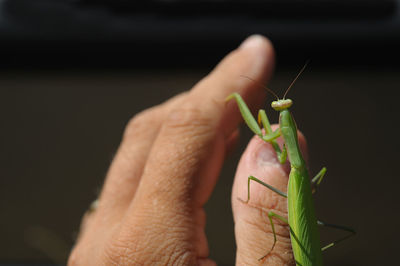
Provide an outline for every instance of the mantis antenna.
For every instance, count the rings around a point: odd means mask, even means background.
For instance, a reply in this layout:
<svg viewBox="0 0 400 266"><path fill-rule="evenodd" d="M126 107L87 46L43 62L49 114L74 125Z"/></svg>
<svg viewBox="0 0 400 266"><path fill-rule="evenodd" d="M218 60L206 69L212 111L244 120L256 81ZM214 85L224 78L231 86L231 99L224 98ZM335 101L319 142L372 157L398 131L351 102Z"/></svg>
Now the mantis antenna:
<svg viewBox="0 0 400 266"><path fill-rule="evenodd" d="M261 87L265 89L275 96L277 99L278 101L279 99L279 98L277 94L272 91L272 90L261 84L255 80L247 76L241 75L239 76L247 79L248 79L253 82L260 86Z"/></svg>
<svg viewBox="0 0 400 266"><path fill-rule="evenodd" d="M308 64L311 61L309 60L308 59L303 67L292 82L289 86L285 93L283 97L284 100L286 96L289 91L294 84L305 69Z"/></svg>

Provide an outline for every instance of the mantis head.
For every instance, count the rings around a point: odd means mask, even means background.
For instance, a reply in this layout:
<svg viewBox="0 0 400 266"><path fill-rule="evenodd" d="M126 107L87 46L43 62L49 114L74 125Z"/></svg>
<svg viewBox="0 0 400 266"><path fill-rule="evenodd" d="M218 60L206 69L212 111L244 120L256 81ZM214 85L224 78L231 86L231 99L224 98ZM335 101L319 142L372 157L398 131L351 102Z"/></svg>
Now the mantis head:
<svg viewBox="0 0 400 266"><path fill-rule="evenodd" d="M281 100L274 101L271 103L271 107L275 110L277 111L281 111L285 109L287 109L291 107L293 103L291 99L279 99Z"/></svg>

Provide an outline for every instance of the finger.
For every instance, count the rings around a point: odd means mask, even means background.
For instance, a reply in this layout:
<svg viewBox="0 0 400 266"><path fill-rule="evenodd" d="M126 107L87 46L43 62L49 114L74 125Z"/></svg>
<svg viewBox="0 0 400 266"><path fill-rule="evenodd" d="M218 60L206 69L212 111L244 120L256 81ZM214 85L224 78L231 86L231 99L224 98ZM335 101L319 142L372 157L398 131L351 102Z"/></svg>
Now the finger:
<svg viewBox="0 0 400 266"><path fill-rule="evenodd" d="M211 154L210 148L216 149L212 146L219 138L225 141L237 128L238 124L242 119L235 103L226 105L225 98L233 92L238 92L248 99L249 105L258 105L263 101L264 90L257 84L241 77L241 75L250 76L260 83L271 75L274 62L272 46L268 40L260 36L253 36L228 56L216 67L214 71L195 86L183 104L172 111L163 126L162 133L156 141L160 147L173 143L172 151L179 148L184 149L182 155L188 158L195 157L196 160L207 157L202 153ZM156 169L165 156L164 150L155 150L146 167L148 169ZM215 156L214 162L221 161L222 156ZM173 177L163 175L167 181ZM226 147L222 147L216 153L223 151ZM182 160L173 160L172 164ZM191 168L188 163L184 168ZM203 197L202 203L208 197ZM207 156L208 161L212 160ZM210 167L214 169L219 167Z"/></svg>
<svg viewBox="0 0 400 266"><path fill-rule="evenodd" d="M243 75L252 76L255 80L260 82L270 75L273 67L273 50L268 40L260 36L253 36L238 49L233 52L222 61L211 74L194 87L182 105L172 110L163 125L160 134L156 140L155 147L163 147L163 149L153 149L146 166L146 170L143 179L144 192L151 191L154 187L154 177L160 176L159 180L168 183L177 180L179 184L175 189L179 191L181 185L188 185L177 177L175 170L180 169L179 177L192 178L193 173L201 168L210 175L205 176L216 176L209 173L220 167L215 165L221 165L223 156L219 155L224 153L224 148L225 139L235 131L241 118L236 105L226 106L225 99L230 93L237 92L247 96L250 105L259 103L260 95L264 95L264 91L256 84L240 77ZM200 167L204 159L211 161L211 165L217 167ZM204 204L207 193L202 190L202 200L199 201L200 205ZM210 184L207 180L203 180L202 184ZM215 145L219 145L218 150ZM176 165L178 168L171 167Z"/></svg>
<svg viewBox="0 0 400 266"><path fill-rule="evenodd" d="M184 103L171 111L160 130L147 161L139 187L125 219L122 242L126 243L135 236L144 231L149 235L157 236L161 235L168 239L175 239L180 246L172 246L155 247L151 240L140 246L146 250L163 248L167 253L177 249L197 257L208 257L208 250L204 237L197 238L202 241L192 244L195 232L205 230L197 225L195 220L209 196L214 186L224 158L226 138L234 132L241 118L235 105L226 106L224 100L231 92L240 92L252 104L257 104L263 94L263 90L253 83L239 76L247 75L260 82L266 79L271 73L273 65L273 51L269 41L262 37L258 36L252 38L238 49L226 57L209 76L202 80L189 94Z"/></svg>
<svg viewBox="0 0 400 266"><path fill-rule="evenodd" d="M100 197L99 204L96 213L100 215L107 224L115 220L119 220L130 203L134 195L136 190L151 148L158 133L162 123L170 109L184 100L187 94L181 94L172 98L164 103L141 112L133 117L126 127L122 141L114 159L111 165Z"/></svg>
<svg viewBox="0 0 400 266"><path fill-rule="evenodd" d="M267 214L270 211L287 218L287 199L281 196L256 182L252 182L250 186L250 201L246 205L237 199L247 200L248 186L247 187L248 176L252 175L266 183L284 192L287 191L288 174L290 170L290 166L288 163L284 165L280 164L275 151L272 146L255 136L251 141L243 154L239 163L234 182L232 196L232 204L235 223L235 233L237 245L237 265L259 265L258 259L262 257L268 253L273 244L274 239L270 223ZM291 250L291 246L289 230L288 226L279 220L273 219L277 236L277 241L273 250L265 260L266 265L293 265L294 259ZM305 149L305 140L302 134L299 134L300 147ZM279 139L280 145L283 141ZM277 128L276 124L273 128Z"/></svg>

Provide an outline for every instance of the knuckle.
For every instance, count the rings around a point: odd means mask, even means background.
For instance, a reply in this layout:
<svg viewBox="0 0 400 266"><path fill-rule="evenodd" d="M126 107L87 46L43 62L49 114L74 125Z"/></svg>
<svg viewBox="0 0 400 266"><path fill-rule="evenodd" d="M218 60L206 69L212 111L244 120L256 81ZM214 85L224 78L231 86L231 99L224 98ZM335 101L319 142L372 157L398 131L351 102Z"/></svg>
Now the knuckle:
<svg viewBox="0 0 400 266"><path fill-rule="evenodd" d="M177 131L183 133L202 134L213 131L215 124L214 118L209 115L201 108L189 105L185 105L171 110L166 119L164 123L164 127L171 129L175 132Z"/></svg>
<svg viewBox="0 0 400 266"><path fill-rule="evenodd" d="M85 265L84 258L84 256L82 256L82 252L81 247L80 249L79 246L74 248L69 256L67 264L68 266Z"/></svg>
<svg viewBox="0 0 400 266"><path fill-rule="evenodd" d="M71 253L68 259L68 261L67 265L70 266L79 265L78 262L78 257L76 251L76 249L74 249Z"/></svg>
<svg viewBox="0 0 400 266"><path fill-rule="evenodd" d="M177 250L173 253L172 253L170 258L169 259L169 263L167 264L174 265L195 265L195 257L193 256L193 252L186 250Z"/></svg>
<svg viewBox="0 0 400 266"><path fill-rule="evenodd" d="M128 265L128 253L132 257L135 253L133 249L123 241L117 240L115 240L110 242L110 244L105 247L103 261L108 265Z"/></svg>
<svg viewBox="0 0 400 266"><path fill-rule="evenodd" d="M132 118L130 119L125 128L123 139L131 138L136 135L145 133L152 125L154 125L155 120L157 117L157 113L158 107L152 107L152 108L144 110L137 114Z"/></svg>
<svg viewBox="0 0 400 266"><path fill-rule="evenodd" d="M117 240L108 245L104 254L103 262L107 265L153 265L155 264L166 265L170 263L166 263L171 259L168 256L168 251L164 249L162 253L158 253L157 247L154 247L151 243L143 244L143 242L140 246L137 242L133 241Z"/></svg>
<svg viewBox="0 0 400 266"><path fill-rule="evenodd" d="M159 228L157 229L139 223L134 226L134 230L128 229L124 229L110 239L105 246L102 258L103 265L195 265L187 262L194 262L195 256L191 244L187 241L182 241L182 231L172 227L172 231L168 232L163 225L158 226L154 225ZM166 234L160 234L160 230Z"/></svg>

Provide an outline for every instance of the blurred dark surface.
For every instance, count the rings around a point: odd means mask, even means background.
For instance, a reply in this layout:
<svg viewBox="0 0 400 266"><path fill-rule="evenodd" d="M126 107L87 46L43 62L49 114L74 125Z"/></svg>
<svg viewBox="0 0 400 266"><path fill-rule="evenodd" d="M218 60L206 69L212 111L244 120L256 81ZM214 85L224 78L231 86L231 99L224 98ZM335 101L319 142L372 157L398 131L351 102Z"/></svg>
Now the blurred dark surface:
<svg viewBox="0 0 400 266"><path fill-rule="evenodd" d="M228 52L233 49L247 36L253 33L261 33L271 38L277 50L276 74L268 86L279 94L286 88L306 59L311 59L311 63L290 93L290 97L294 100L293 113L299 127L307 137L311 162L310 171L315 174L324 164L329 170L316 196L318 216L325 221L353 226L357 231L357 236L325 253L326 265L394 265L397 261L397 238L396 225L400 224L396 194L400 183L396 170L399 124L396 97L400 82L398 62L399 29L398 6L396 1L368 2L358 8L347 4L347 12L340 9L345 3L331 4L331 9L320 7L314 2L283 6L271 1L277 11L269 9L265 16L256 0L254 11L248 3L242 11L214 6L208 14L203 2L195 9L183 1L172 1L172 7L165 1L154 1L142 6L121 1L31 1L0 1L0 113L1 129L0 228L0 263L64 263L72 245L83 213L96 197L127 122L137 112L159 103L180 92L189 89L201 78ZM235 248L230 200L231 187L236 164L251 134L243 127L241 142L236 152L227 160L216 188L206 207L208 216L207 231L212 258L222 265L234 265ZM324 244L337 237L337 231L323 230ZM269 111L270 120L277 121L277 114Z"/></svg>
<svg viewBox="0 0 400 266"><path fill-rule="evenodd" d="M393 55L397 53L400 42L400 14L397 1L391 0L365 1L345 0L305 1L279 1L275 0L263 1L215 1L217 2L187 0L177 1L146 1L142 2L122 0L115 1L75 0L1 0L0 5L0 54L2 58L0 65L6 67L43 67L60 68L81 66L92 67L158 67L168 68L172 67L208 65L232 49L244 38L253 33L265 34L274 42L281 62L290 63L304 60L303 55L328 64L342 64L344 56L347 61L369 62L373 61L396 65ZM380 48L380 53L370 53L371 48Z"/></svg>

